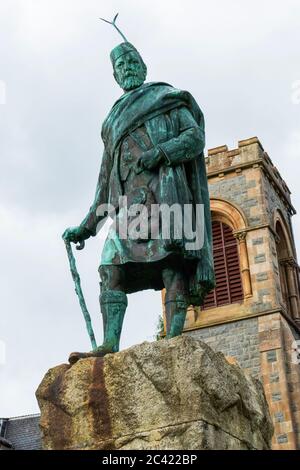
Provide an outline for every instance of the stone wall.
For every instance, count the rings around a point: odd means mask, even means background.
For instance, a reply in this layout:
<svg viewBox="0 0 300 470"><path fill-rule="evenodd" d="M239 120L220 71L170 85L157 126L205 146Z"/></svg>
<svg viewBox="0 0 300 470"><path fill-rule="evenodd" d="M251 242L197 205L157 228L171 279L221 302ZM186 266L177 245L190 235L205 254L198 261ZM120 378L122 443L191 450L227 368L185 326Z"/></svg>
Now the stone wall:
<svg viewBox="0 0 300 470"><path fill-rule="evenodd" d="M288 450L300 448L299 435L300 413L299 415L300 405L299 391L300 385L300 377L299 364L293 364L292 359L292 344L295 338L290 327L284 318L278 313L276 314L263 316L259 317L259 344L261 368L261 376L275 430L272 443L272 449Z"/></svg>
<svg viewBox="0 0 300 470"><path fill-rule="evenodd" d="M270 408L275 428L272 449L293 449L300 448L300 366L292 361L292 347L294 340L299 338L297 325L300 326L300 304L298 279L299 273L293 239L291 217L295 212L291 202L289 189L258 139L256 137L238 142L238 148L230 150L225 146L210 149L206 158L206 166L211 203L212 219L229 225L237 239L244 299L235 303L204 309L189 307L185 327L185 333L204 341L214 349L237 361L244 369L262 380ZM286 270L286 293L283 297L277 250L281 251L281 259ZM288 245L287 256L278 242L285 239ZM283 236L276 233L276 224L278 220L283 231ZM288 296L290 305L288 309L285 300Z"/></svg>
<svg viewBox="0 0 300 470"><path fill-rule="evenodd" d="M185 327L189 330L242 319L263 313L279 311L283 306L276 246L276 236L274 232L274 215L277 209L281 211L288 227L291 227L291 215L294 211L291 203L289 189L263 148L257 137L238 142L238 148L231 150L224 146L209 150L206 162L212 214L213 220L219 220L230 226L237 237L244 294L244 301L235 304L213 308L207 311L189 310Z"/></svg>
<svg viewBox="0 0 300 470"><path fill-rule="evenodd" d="M263 193L265 202L264 203L267 218L269 223L273 226L275 212L279 209L288 227L291 227L291 218L286 206L278 190L274 185L270 179L267 174L263 174L262 177Z"/></svg>
<svg viewBox="0 0 300 470"><path fill-rule="evenodd" d="M264 388L275 430L272 443L272 449L290 450L300 448L300 365L296 363L292 356L294 340L300 338L299 333L293 330L281 314L277 313L199 329L186 332L185 334L201 340L210 346L213 350L222 352L229 360L233 359L245 370L262 381Z"/></svg>
<svg viewBox="0 0 300 470"><path fill-rule="evenodd" d="M258 328L258 319L256 318L249 319L210 327L196 330L186 333L187 334L206 343L216 351L222 352L226 356L234 357L241 367L246 370L254 376L259 377L260 375L260 362Z"/></svg>
<svg viewBox="0 0 300 470"><path fill-rule="evenodd" d="M209 181L209 190L211 198L224 198L228 201L238 206L244 213L247 218L249 226L253 226L264 223L264 213L260 202L262 196L259 178L260 172L258 168L253 168L241 173L236 173L219 176Z"/></svg>
<svg viewBox="0 0 300 470"><path fill-rule="evenodd" d="M299 350L299 344L297 349L297 346L295 342L300 340L300 334L290 326L283 318L281 321L282 333L284 344L285 357L286 361L285 365L286 371L286 377L288 384L289 395L290 399L293 424L296 436L296 442L299 449L300 449L300 362L297 353Z"/></svg>

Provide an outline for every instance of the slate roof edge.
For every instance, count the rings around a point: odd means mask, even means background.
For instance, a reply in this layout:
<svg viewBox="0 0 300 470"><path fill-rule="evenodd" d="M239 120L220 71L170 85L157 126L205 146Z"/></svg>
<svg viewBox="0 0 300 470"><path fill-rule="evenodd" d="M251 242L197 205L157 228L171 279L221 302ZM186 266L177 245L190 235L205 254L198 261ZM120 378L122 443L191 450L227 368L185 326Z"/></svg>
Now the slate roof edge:
<svg viewBox="0 0 300 470"><path fill-rule="evenodd" d="M31 414L18 416L5 418L0 418L0 419L4 419L10 421L16 420L20 419L29 418L39 417L41 415L38 413L34 414Z"/></svg>

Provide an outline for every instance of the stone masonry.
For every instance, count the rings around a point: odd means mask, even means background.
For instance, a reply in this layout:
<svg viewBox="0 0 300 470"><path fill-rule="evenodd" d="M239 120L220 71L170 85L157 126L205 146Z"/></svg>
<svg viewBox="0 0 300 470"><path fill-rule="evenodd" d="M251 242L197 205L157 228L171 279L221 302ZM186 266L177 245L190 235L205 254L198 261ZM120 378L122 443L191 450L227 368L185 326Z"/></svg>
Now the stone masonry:
<svg viewBox="0 0 300 470"><path fill-rule="evenodd" d="M227 357L231 357L235 358L241 367L249 372L253 376L260 377L260 357L259 348L258 325L258 318L252 318L247 320L228 323L223 325L218 325L192 331L187 333L193 337L201 340L207 343L213 350L222 352Z"/></svg>
<svg viewBox="0 0 300 470"><path fill-rule="evenodd" d="M228 363L223 354L214 352L207 344L188 336L181 336L172 339L141 344L103 358L90 358L79 360L75 365L63 364L48 371L36 393L41 411L40 423L44 450L73 450L77 449L102 450L261 450L270 448L273 427L261 382L246 373L237 365Z"/></svg>
<svg viewBox="0 0 300 470"><path fill-rule="evenodd" d="M238 148L230 151L226 145L209 150L206 159L206 164L210 196L212 219L227 224L232 230L237 240L244 297L240 302L204 309L189 307L185 327L186 334L204 341L217 351L222 351L229 360L235 361L251 374L260 378L264 386L275 429L272 444L272 449L300 449L300 366L295 357L295 341L300 339L300 305L299 272L291 220L295 210L291 202L290 191L258 139L256 137L239 141Z"/></svg>

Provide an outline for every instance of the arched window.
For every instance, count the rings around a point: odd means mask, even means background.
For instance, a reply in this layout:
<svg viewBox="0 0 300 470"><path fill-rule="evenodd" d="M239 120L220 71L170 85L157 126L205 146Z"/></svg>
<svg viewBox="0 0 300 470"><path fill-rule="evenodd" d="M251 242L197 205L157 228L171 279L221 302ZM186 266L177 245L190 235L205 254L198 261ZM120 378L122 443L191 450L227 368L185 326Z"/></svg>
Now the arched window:
<svg viewBox="0 0 300 470"><path fill-rule="evenodd" d="M285 308L285 310L296 322L300 322L299 273L299 268L297 263L295 249L290 229L284 218L279 210L277 210L274 217L274 226L276 234L276 246L280 280L280 284L282 297L282 303Z"/></svg>
<svg viewBox="0 0 300 470"><path fill-rule="evenodd" d="M277 255L279 268L280 282L282 296L283 302L285 306L287 312L290 313L291 309L289 294L289 289L287 272L289 259L289 254L285 236L280 222L276 222L277 246L276 244L277 251Z"/></svg>
<svg viewBox="0 0 300 470"><path fill-rule="evenodd" d="M239 259L237 239L234 237L232 229L226 224L220 221L213 221L212 224L214 265L216 280L216 288L206 297L203 308L205 309L233 303L243 300L243 291Z"/></svg>

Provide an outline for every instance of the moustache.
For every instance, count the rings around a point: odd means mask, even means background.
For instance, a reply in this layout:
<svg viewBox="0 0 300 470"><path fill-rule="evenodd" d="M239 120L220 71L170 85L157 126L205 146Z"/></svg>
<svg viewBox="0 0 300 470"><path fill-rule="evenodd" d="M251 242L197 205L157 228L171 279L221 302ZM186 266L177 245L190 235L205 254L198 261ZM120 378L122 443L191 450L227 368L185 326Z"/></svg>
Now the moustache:
<svg viewBox="0 0 300 470"><path fill-rule="evenodd" d="M134 77L138 76L137 75L136 73L132 72L126 72L125 74L125 78Z"/></svg>

